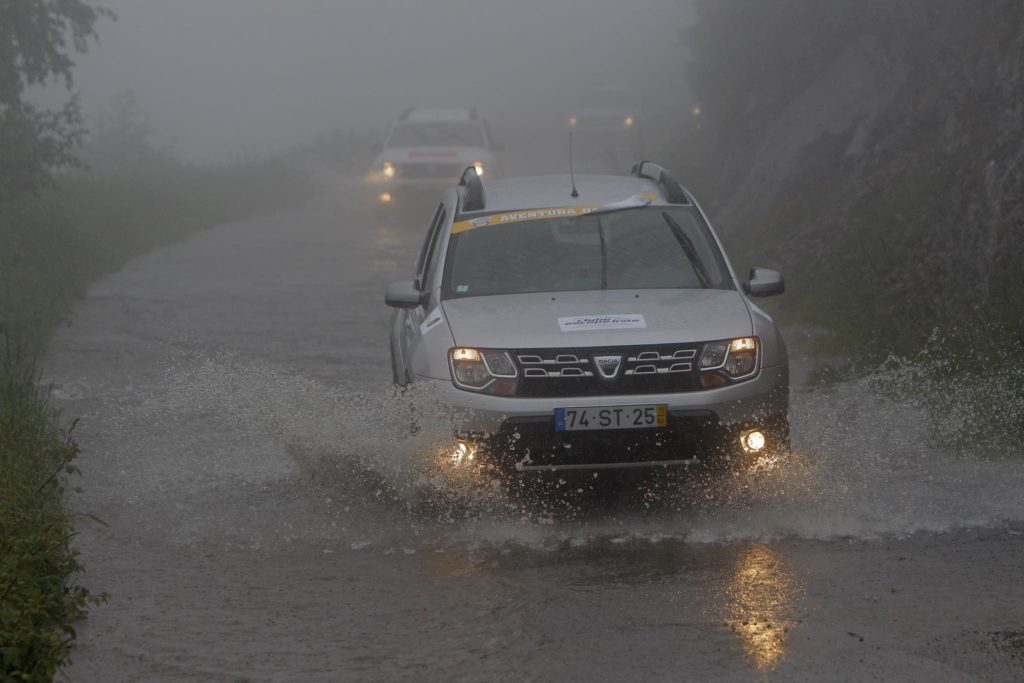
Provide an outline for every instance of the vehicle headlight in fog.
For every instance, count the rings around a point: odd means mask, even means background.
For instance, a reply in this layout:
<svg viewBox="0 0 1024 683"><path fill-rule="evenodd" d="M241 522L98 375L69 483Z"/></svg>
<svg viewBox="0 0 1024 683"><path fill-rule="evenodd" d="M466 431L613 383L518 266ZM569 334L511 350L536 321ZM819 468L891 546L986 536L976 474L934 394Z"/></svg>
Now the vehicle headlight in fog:
<svg viewBox="0 0 1024 683"><path fill-rule="evenodd" d="M454 384L461 389L497 395L510 396L515 394L518 373L508 351L459 347L451 349L449 354L450 368Z"/></svg>
<svg viewBox="0 0 1024 683"><path fill-rule="evenodd" d="M382 168L381 175L386 179L391 179L395 177L396 173L396 169L392 162L384 162Z"/></svg>
<svg viewBox="0 0 1024 683"><path fill-rule="evenodd" d="M456 444L449 457L449 461L454 465L468 464L475 460L476 450L473 446L465 442L461 441Z"/></svg>
<svg viewBox="0 0 1024 683"><path fill-rule="evenodd" d="M483 178L484 174L484 165L482 161L474 161L473 166L479 178Z"/></svg>
<svg viewBox="0 0 1024 683"><path fill-rule="evenodd" d="M627 116L624 121L624 125L627 127L632 127L634 123L634 118L631 116Z"/></svg>
<svg viewBox="0 0 1024 683"><path fill-rule="evenodd" d="M577 118L573 115L568 118L568 123L570 127L575 127L577 124Z"/></svg>
<svg viewBox="0 0 1024 683"><path fill-rule="evenodd" d="M378 197L378 200L382 203L386 204L391 202L393 198L390 192L381 192Z"/></svg>
<svg viewBox="0 0 1024 683"><path fill-rule="evenodd" d="M741 435L741 445L744 450L749 453L755 453L763 451L767 444L767 439L765 433L758 429L753 429L745 432Z"/></svg>
<svg viewBox="0 0 1024 683"><path fill-rule="evenodd" d="M759 341L755 336L707 343L701 355L699 364L700 368L707 375L702 375L701 381L703 388L714 388L718 386L724 386L724 382L714 379L714 372L720 378L736 381L752 377L757 371L759 356Z"/></svg>

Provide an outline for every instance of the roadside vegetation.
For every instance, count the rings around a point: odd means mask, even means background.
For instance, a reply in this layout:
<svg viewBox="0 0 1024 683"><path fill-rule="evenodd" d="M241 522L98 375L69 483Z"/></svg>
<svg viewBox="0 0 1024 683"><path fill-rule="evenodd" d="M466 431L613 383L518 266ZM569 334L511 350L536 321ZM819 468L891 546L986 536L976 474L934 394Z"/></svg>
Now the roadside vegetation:
<svg viewBox="0 0 1024 683"><path fill-rule="evenodd" d="M826 4L812 0L697 0L698 23L687 32L689 68L701 125L679 152L695 172L689 180L711 201L711 211L742 266L778 266L787 276L788 296L765 304L781 321L818 328L822 356L842 360L834 376L873 375L893 396L926 407L937 443L971 453L1020 457L1019 442L1024 436L1024 378L1017 361L1024 352L1024 123L1019 103L1024 100L1024 5L1012 0L977 3L970 0L838 0Z"/></svg>
<svg viewBox="0 0 1024 683"><path fill-rule="evenodd" d="M284 159L216 167L190 166L153 147L145 113L129 91L117 97L88 135L75 98L55 110L40 109L23 96L29 88L61 80L70 90L74 53L86 50L97 23L114 16L79 0L0 2L0 165L0 681L49 681L70 661L77 623L106 596L93 594L78 582L83 567L73 545L80 516L69 512L68 496L76 490L78 446L72 438L73 423L67 424L50 403L45 387L40 387L38 361L49 335L98 276L117 270L131 257L219 224L289 207L308 196L313 186L306 174Z"/></svg>

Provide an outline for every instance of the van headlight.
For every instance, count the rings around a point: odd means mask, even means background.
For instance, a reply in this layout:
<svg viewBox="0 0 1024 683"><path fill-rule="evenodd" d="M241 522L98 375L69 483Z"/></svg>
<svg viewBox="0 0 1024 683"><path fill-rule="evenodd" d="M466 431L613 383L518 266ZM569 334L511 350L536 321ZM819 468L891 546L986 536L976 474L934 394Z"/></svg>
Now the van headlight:
<svg viewBox="0 0 1024 683"><path fill-rule="evenodd" d="M458 347L449 351L449 362L453 382L458 388L470 391L506 396L515 396L518 372L508 351L499 350Z"/></svg>
<svg viewBox="0 0 1024 683"><path fill-rule="evenodd" d="M473 164L474 169L479 177L482 179L484 175L484 163L481 161L475 161Z"/></svg>
<svg viewBox="0 0 1024 683"><path fill-rule="evenodd" d="M725 380L738 381L751 378L756 374L759 364L759 340L754 336L706 343L700 358L699 366L702 372L701 383L706 388L713 388L727 384Z"/></svg>

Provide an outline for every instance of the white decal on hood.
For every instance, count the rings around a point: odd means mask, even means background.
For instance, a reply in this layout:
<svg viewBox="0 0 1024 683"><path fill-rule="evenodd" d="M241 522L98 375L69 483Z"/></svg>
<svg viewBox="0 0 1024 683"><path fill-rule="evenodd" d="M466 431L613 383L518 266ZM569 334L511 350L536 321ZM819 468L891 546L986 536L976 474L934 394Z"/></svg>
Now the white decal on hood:
<svg viewBox="0 0 1024 683"><path fill-rule="evenodd" d="M562 317L558 318L559 328L563 332L628 329L643 329L647 326L643 315L595 315L591 316L584 316Z"/></svg>
<svg viewBox="0 0 1024 683"><path fill-rule="evenodd" d="M431 311L420 326L421 334L425 334L432 329L436 328L444 320L443 315L440 307L437 307Z"/></svg>

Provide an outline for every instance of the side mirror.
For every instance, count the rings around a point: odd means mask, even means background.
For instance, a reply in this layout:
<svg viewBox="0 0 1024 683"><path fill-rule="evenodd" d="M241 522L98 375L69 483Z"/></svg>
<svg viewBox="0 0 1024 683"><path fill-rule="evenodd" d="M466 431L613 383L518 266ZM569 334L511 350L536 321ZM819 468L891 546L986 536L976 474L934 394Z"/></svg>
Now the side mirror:
<svg viewBox="0 0 1024 683"><path fill-rule="evenodd" d="M749 282L743 285L744 290L751 296L758 297L771 296L781 294L785 291L785 285L783 277L780 273L774 270L763 268L751 268L749 276Z"/></svg>
<svg viewBox="0 0 1024 683"><path fill-rule="evenodd" d="M420 291L415 280L404 280L389 284L386 289L385 298L385 303L390 307L411 309L419 306L423 304L424 293Z"/></svg>

